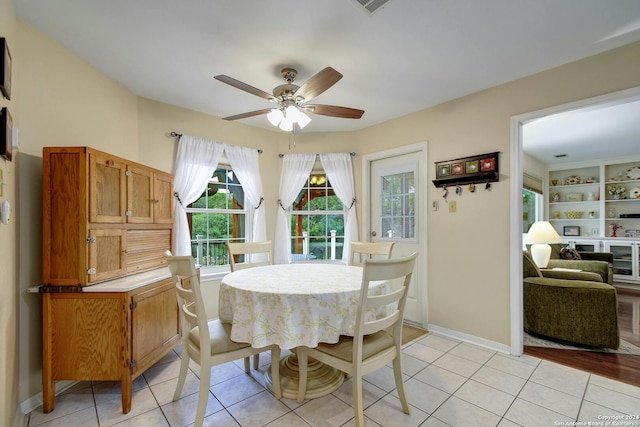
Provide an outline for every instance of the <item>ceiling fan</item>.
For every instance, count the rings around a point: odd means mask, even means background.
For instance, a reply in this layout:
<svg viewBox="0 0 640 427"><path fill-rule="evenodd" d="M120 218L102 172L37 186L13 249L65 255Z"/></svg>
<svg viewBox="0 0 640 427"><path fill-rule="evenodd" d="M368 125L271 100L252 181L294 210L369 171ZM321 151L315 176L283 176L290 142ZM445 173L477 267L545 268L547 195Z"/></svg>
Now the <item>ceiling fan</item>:
<svg viewBox="0 0 640 427"><path fill-rule="evenodd" d="M342 78L342 74L330 67L326 67L306 81L301 87L293 83L297 75L297 70L290 68L283 68L280 73L287 83L274 87L273 95L240 81L225 75L214 76L215 79L239 89L268 100L278 105L278 107L262 109L226 117L223 120L236 120L266 114L269 121L274 125L285 131L300 132L311 120L305 113L343 118L360 119L365 112L358 109L338 106L314 104L307 103L331 87Z"/></svg>

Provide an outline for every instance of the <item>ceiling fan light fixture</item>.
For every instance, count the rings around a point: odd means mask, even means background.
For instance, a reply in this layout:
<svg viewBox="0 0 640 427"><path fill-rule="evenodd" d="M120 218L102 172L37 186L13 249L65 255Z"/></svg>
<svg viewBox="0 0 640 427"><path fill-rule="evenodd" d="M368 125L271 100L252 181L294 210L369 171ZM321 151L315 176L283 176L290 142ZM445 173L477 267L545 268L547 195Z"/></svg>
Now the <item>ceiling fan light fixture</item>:
<svg viewBox="0 0 640 427"><path fill-rule="evenodd" d="M289 132L293 130L293 122L290 118L285 116L281 122L280 121L279 128L285 132Z"/></svg>
<svg viewBox="0 0 640 427"><path fill-rule="evenodd" d="M297 122L301 129L302 129L311 122L311 118L303 112L299 110L298 113L298 117Z"/></svg>
<svg viewBox="0 0 640 427"><path fill-rule="evenodd" d="M267 117L270 123L274 126L278 126L284 117L284 115L281 109L277 108L276 109L272 109L270 113L267 114Z"/></svg>

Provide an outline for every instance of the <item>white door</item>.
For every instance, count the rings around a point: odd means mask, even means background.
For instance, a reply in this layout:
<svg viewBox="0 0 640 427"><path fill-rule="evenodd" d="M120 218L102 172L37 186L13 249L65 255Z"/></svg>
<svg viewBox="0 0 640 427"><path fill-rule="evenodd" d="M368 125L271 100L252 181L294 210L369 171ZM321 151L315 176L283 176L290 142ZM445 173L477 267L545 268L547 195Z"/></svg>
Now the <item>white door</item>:
<svg viewBox="0 0 640 427"><path fill-rule="evenodd" d="M405 311L405 321L425 327L427 323L426 237L426 144L418 144L381 153L365 156L363 164L365 189L368 199L365 203L364 234L362 240L375 241L391 241L395 243L391 257L405 256L417 251L419 255L415 268Z"/></svg>

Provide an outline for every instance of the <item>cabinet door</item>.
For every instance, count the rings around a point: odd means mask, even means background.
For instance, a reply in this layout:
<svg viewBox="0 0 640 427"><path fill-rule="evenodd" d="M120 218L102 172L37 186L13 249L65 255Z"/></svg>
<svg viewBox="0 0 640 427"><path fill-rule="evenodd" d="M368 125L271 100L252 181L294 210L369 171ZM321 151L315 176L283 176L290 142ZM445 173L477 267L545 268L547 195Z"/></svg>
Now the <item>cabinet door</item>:
<svg viewBox="0 0 640 427"><path fill-rule="evenodd" d="M125 176L125 165L115 158L105 154L92 153L90 156L90 171L89 212L89 221L93 223L125 223L125 218L126 197Z"/></svg>
<svg viewBox="0 0 640 427"><path fill-rule="evenodd" d="M635 242L616 241L604 241L604 251L613 253L614 259L614 279L625 281L638 281L638 246Z"/></svg>
<svg viewBox="0 0 640 427"><path fill-rule="evenodd" d="M156 172L155 174L154 189L154 222L158 224L173 224L174 199L173 192L173 177L169 174L164 174Z"/></svg>
<svg viewBox="0 0 640 427"><path fill-rule="evenodd" d="M146 369L154 363L180 340L180 331L179 316L175 291L171 277L144 288L143 291L131 296L131 358L132 374L138 371Z"/></svg>
<svg viewBox="0 0 640 427"><path fill-rule="evenodd" d="M152 171L146 168L128 166L126 171L127 193L127 208L126 215L128 223L153 223L153 188L154 180Z"/></svg>
<svg viewBox="0 0 640 427"><path fill-rule="evenodd" d="M126 258L127 236L124 230L120 229L91 229L87 240L89 259L89 263L87 272L88 282L90 283L123 276L126 272Z"/></svg>

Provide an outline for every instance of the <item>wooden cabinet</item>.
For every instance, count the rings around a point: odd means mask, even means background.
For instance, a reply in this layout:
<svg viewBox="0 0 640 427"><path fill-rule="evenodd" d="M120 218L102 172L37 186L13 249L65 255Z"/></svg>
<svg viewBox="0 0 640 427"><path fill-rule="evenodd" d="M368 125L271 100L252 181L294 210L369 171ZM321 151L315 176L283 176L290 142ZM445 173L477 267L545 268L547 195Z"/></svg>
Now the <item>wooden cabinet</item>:
<svg viewBox="0 0 640 427"><path fill-rule="evenodd" d="M180 326L174 286L170 278L162 278L169 275L167 267L146 273L143 278L127 277L116 286L112 281L90 287L90 291L74 292L49 292L45 289L43 295L43 409L46 414L54 409L55 380L89 380L120 381L122 392L122 404L123 414L131 410L132 381L174 347L180 340ZM150 282L138 287L140 280Z"/></svg>
<svg viewBox="0 0 640 427"><path fill-rule="evenodd" d="M46 147L43 154L43 284L55 286L85 286L125 275L165 265L164 252L171 248L171 232L173 221L173 191L171 175L121 158L86 147Z"/></svg>
<svg viewBox="0 0 640 427"><path fill-rule="evenodd" d="M180 339L180 327L175 291L164 255L171 247L173 220L173 182L170 174L87 147L46 147L43 152L43 283L41 290L43 301L43 381L44 411L49 412L54 409L55 380L113 380L122 382L122 412L127 413L131 408L131 382L176 345Z"/></svg>

